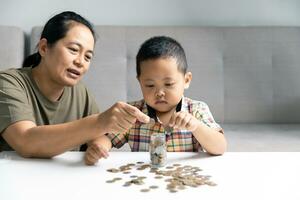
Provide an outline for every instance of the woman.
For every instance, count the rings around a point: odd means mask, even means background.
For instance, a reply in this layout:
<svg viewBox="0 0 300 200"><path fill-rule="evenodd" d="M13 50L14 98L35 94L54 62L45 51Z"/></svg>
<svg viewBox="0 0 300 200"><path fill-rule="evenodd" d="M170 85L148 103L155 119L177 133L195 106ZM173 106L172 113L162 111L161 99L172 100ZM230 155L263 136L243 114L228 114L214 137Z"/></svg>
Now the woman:
<svg viewBox="0 0 300 200"><path fill-rule="evenodd" d="M93 53L95 42L95 35L92 25L85 19L79 15L73 12L63 12L50 19L46 24L42 32L40 40L38 44L38 52L26 58L21 69L11 69L0 72L0 132L2 137L0 144L3 150L9 150L13 149L23 157L40 157L49 158L72 149L78 149L80 145L88 142L103 135L108 132L124 132L130 128L136 120L143 122L148 122L149 118L134 107L122 102L118 102L105 112L99 114L95 101L86 88L80 81L89 68Z"/></svg>

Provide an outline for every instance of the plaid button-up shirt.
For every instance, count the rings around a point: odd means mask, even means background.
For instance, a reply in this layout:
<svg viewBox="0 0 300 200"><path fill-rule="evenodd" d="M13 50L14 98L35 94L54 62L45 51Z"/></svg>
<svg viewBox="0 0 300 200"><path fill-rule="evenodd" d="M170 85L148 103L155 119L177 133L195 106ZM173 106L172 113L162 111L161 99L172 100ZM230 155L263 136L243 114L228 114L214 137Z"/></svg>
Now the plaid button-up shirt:
<svg viewBox="0 0 300 200"><path fill-rule="evenodd" d="M135 124L129 131L124 134L114 134L110 133L106 135L111 139L113 147L120 148L126 143L130 144L131 151L149 151L150 135L157 132L162 133L166 133L167 151L172 152L192 152L203 151L202 147L193 135L191 131L185 130L178 130L176 129L169 133L166 132L163 125L158 121L155 114L155 110L146 104L144 100L139 101L128 103L138 108L144 113L150 117L156 119L149 123L142 123L138 121ZM176 108L176 111L186 111L208 126L215 129L221 133L223 133L222 128L215 122L213 117L206 103L200 101L196 101L188 98L184 96L183 98Z"/></svg>

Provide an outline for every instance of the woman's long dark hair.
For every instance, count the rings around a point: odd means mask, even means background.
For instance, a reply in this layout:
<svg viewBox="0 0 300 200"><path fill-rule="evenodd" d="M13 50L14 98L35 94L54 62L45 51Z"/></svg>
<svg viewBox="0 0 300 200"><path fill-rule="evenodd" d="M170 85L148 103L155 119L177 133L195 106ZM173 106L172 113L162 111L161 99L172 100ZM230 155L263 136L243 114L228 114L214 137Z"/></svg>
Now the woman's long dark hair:
<svg viewBox="0 0 300 200"><path fill-rule="evenodd" d="M91 23L87 20L78 14L74 12L69 11L65 11L52 17L45 25L40 38L41 39L45 38L46 39L49 46L53 46L57 41L65 37L71 26L70 25L72 21L82 24L89 28L93 35L95 42L96 40L95 32ZM23 62L23 63L22 67L32 67L32 68L36 66L40 63L41 59L41 55L37 52L27 57Z"/></svg>

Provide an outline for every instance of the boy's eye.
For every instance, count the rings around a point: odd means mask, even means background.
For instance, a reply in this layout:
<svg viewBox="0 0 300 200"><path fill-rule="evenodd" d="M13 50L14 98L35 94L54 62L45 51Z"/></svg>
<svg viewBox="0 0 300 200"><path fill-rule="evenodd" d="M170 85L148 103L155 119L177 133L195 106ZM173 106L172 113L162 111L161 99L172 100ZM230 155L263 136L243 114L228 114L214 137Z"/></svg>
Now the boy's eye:
<svg viewBox="0 0 300 200"><path fill-rule="evenodd" d="M165 86L169 87L174 85L174 83L166 83Z"/></svg>

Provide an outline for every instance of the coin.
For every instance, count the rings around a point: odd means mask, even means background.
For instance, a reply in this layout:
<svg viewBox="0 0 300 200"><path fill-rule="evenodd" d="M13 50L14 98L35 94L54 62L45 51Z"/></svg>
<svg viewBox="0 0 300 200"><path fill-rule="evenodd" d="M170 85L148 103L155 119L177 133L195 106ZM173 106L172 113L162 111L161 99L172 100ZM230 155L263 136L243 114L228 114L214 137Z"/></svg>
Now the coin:
<svg viewBox="0 0 300 200"><path fill-rule="evenodd" d="M179 185L177 188L180 190L183 190L187 188L183 185Z"/></svg>
<svg viewBox="0 0 300 200"><path fill-rule="evenodd" d="M129 180L128 182L126 182L122 185L125 187L127 187L131 185L132 184Z"/></svg>
<svg viewBox="0 0 300 200"><path fill-rule="evenodd" d="M171 166L167 166L166 169L173 169L175 167Z"/></svg>
<svg viewBox="0 0 300 200"><path fill-rule="evenodd" d="M147 188L139 190L142 192L149 192L151 190Z"/></svg>
<svg viewBox="0 0 300 200"><path fill-rule="evenodd" d="M137 185L141 185L145 184L142 179L141 179L135 178L137 179L132 179L130 182Z"/></svg>
<svg viewBox="0 0 300 200"><path fill-rule="evenodd" d="M141 166L136 169L138 170L143 170L147 168L148 168L152 167L148 164L143 164L145 165L141 165Z"/></svg>
<svg viewBox="0 0 300 200"><path fill-rule="evenodd" d="M217 184L213 182L209 181L205 183L208 185L211 186L217 186Z"/></svg>
<svg viewBox="0 0 300 200"><path fill-rule="evenodd" d="M119 170L114 168L110 168L112 169L107 169L108 172L115 173L119 172Z"/></svg>
<svg viewBox="0 0 300 200"><path fill-rule="evenodd" d="M155 185L152 185L148 188L152 189L156 189L159 188L159 187Z"/></svg>

